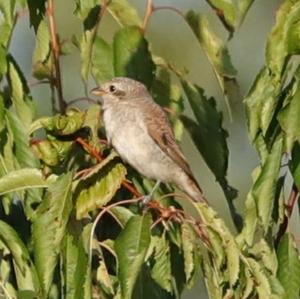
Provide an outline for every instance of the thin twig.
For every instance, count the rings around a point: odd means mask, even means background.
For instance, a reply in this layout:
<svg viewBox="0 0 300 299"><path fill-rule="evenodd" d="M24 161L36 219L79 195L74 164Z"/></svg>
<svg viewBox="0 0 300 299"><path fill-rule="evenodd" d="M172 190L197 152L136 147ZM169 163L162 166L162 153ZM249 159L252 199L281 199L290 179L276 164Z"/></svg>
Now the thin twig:
<svg viewBox="0 0 300 299"><path fill-rule="evenodd" d="M89 247L89 263L91 266L92 254L92 246L93 238L97 225L102 217L107 211L113 207L125 204L138 202L138 201L142 199L144 197L140 197L140 198L124 200L117 202L103 208L99 214L97 216L94 221L91 229Z"/></svg>
<svg viewBox="0 0 300 299"><path fill-rule="evenodd" d="M67 103L67 105L68 107L78 102L82 102L85 101L89 103L95 104L99 104L98 103L96 100L86 97L79 97L81 98L77 98L72 100Z"/></svg>
<svg viewBox="0 0 300 299"><path fill-rule="evenodd" d="M61 113L65 113L65 110L67 106L65 101L64 100L63 95L62 84L61 73L59 57L60 55L60 47L56 31L56 25L54 15L54 0L49 0L48 3L47 12L49 24L50 38L50 42L53 56L55 71L55 85L57 93L59 108Z"/></svg>
<svg viewBox="0 0 300 299"><path fill-rule="evenodd" d="M153 12L161 10L169 10L174 12L180 16L184 19L185 19L185 15L181 12L183 11L181 11L175 7L171 6L156 6L154 7L153 8Z"/></svg>
<svg viewBox="0 0 300 299"><path fill-rule="evenodd" d="M149 21L154 9L153 2L152 0L147 0L147 2L144 18L142 28L143 32L145 32L147 28Z"/></svg>

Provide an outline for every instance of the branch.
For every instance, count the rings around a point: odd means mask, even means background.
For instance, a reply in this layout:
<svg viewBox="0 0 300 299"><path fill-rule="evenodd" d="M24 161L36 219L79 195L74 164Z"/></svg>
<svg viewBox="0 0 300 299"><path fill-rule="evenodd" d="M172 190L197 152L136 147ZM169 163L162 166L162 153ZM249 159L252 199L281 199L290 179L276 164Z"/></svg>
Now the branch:
<svg viewBox="0 0 300 299"><path fill-rule="evenodd" d="M293 211L294 206L299 194L299 192L295 184L295 182L292 187L292 188L288 201L286 205L286 214L284 217L284 219L279 228L276 240L275 241L275 247L277 247L282 237L285 233L287 229L289 221Z"/></svg>
<svg viewBox="0 0 300 299"><path fill-rule="evenodd" d="M60 53L60 47L57 36L56 31L56 25L54 17L54 0L49 0L48 3L47 12L49 24L50 38L51 47L53 56L55 72L54 81L57 93L59 108L61 113L65 113L66 107L67 106L65 101L64 100L63 96L62 83L60 65L59 59Z"/></svg>
<svg viewBox="0 0 300 299"><path fill-rule="evenodd" d="M147 28L149 21L150 18L154 10L153 2L152 0L148 0L147 2L144 18L142 28L143 32L145 32Z"/></svg>

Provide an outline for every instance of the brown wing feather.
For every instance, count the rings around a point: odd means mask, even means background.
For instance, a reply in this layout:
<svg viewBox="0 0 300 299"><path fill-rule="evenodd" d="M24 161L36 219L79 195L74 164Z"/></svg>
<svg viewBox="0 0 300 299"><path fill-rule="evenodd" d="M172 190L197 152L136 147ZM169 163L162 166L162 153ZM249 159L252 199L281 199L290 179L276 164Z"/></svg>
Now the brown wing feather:
<svg viewBox="0 0 300 299"><path fill-rule="evenodd" d="M185 171L188 176L195 180L190 168L180 148L176 142L175 138L168 119L165 113L160 106L153 102L146 101L144 107L145 110L144 117L147 125L146 126L149 134L162 150L179 166Z"/></svg>

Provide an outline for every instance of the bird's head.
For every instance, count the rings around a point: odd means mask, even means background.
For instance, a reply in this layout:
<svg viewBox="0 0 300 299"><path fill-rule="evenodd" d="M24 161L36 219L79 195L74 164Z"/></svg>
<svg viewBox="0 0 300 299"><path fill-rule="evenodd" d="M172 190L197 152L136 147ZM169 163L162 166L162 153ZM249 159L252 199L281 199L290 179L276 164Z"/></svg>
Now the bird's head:
<svg viewBox="0 0 300 299"><path fill-rule="evenodd" d="M95 88L90 91L92 95L99 96L103 99L99 100L104 104L110 102L117 102L127 100L131 100L136 98L140 98L149 96L147 89L144 84L132 79L124 77L116 77L111 80L106 82L100 86Z"/></svg>

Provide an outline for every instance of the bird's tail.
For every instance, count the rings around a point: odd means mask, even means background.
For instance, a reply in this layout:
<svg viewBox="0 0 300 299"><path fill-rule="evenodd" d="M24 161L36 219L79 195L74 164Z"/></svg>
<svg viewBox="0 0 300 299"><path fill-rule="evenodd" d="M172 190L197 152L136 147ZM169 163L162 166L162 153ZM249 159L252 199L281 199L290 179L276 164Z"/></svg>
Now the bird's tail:
<svg viewBox="0 0 300 299"><path fill-rule="evenodd" d="M194 200L197 202L207 202L203 194L202 190L196 180L192 177L191 177L184 173L184 175L180 177L176 180L178 182L176 182L179 188L181 189Z"/></svg>

